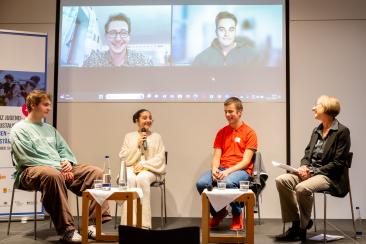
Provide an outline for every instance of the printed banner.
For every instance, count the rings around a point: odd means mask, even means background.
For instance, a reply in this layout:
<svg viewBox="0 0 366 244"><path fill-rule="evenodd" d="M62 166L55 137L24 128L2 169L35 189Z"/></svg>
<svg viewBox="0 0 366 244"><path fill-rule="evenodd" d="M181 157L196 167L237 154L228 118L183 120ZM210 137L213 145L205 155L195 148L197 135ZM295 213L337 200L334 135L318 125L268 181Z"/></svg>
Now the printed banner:
<svg viewBox="0 0 366 244"><path fill-rule="evenodd" d="M11 157L10 131L13 125L19 121L25 118L28 112L25 103L27 95L34 89L46 90L47 49L47 34L42 34L4 30L0 30L0 51L1 55L0 64L0 220L8 219L10 208L14 182L13 174L15 171ZM34 192L16 190L13 203L13 219L24 219L33 218L34 214ZM37 215L45 216L40 199L42 194L38 193L37 199Z"/></svg>

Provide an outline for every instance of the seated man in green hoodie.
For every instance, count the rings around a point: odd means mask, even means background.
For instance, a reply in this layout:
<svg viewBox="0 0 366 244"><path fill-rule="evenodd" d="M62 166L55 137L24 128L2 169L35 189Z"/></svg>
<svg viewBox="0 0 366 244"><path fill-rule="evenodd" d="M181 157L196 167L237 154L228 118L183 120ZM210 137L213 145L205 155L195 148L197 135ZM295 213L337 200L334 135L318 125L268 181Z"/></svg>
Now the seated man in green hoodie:
<svg viewBox="0 0 366 244"><path fill-rule="evenodd" d="M215 66L238 65L252 65L258 63L258 53L252 41L248 40L245 38L238 38L236 35L237 18L232 14L228 12L220 12L216 17L215 21L216 25L216 38L212 42L211 46L206 49L196 56L192 64L192 65L197 66Z"/></svg>
<svg viewBox="0 0 366 244"><path fill-rule="evenodd" d="M56 129L43 121L51 110L51 96L45 92L40 90L34 90L27 96L26 103L29 113L26 119L15 124L11 130L10 137L12 149L12 157L16 165L15 181L20 189L34 191L39 191L43 194L41 200L45 209L49 213L57 231L61 236L61 240L68 243L81 243L81 237L75 228L74 220L69 207L67 197L67 189L80 196L84 190L91 188L94 179L101 179L103 175L102 170L95 166L84 164L78 164L76 159L68 145ZM111 220L107 201L102 207L102 221L105 222ZM95 211L96 202L92 201L89 210L90 221L93 223L95 216ZM95 238L96 233L94 224L88 227L88 233L90 238Z"/></svg>

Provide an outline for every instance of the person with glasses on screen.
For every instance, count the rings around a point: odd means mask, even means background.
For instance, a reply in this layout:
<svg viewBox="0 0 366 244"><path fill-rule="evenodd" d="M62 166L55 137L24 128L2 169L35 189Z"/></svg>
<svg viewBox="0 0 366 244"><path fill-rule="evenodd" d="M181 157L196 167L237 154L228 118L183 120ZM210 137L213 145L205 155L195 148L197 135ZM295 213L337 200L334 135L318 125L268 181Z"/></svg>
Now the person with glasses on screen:
<svg viewBox="0 0 366 244"><path fill-rule="evenodd" d="M301 160L301 166L297 169L298 173L288 173L278 176L275 181L279 194L283 222L292 222L292 225L286 232L276 236L276 241L305 241L307 232L312 226L311 214L314 198L314 192L321 191L330 191L337 196L344 197L348 192L348 175L346 172L348 165L347 161L351 144L350 131L347 127L340 123L336 118L340 111L340 103L338 99L332 96L322 95L317 99L317 103L312 109L315 119L320 121L320 124L312 130L310 141L305 150L304 156Z"/></svg>
<svg viewBox="0 0 366 244"><path fill-rule="evenodd" d="M228 125L219 130L214 141L214 155L211 164L211 169L205 172L196 183L196 188L201 195L205 188L211 189L213 185L217 185L217 181L224 180L227 188L239 188L239 181L249 181L251 177L253 169L253 156L257 148L257 137L255 131L240 119L243 112L243 106L241 100L236 97L231 97L224 102L224 110ZM230 202L232 213L232 222L230 229L235 231L243 229L243 216L240 203ZM211 205L210 210L212 217L210 221L210 228L216 228L228 213L225 207L217 212Z"/></svg>
<svg viewBox="0 0 366 244"><path fill-rule="evenodd" d="M232 65L255 64L258 59L258 52L254 47L252 42L247 41L243 38L238 38L236 34L237 20L236 16L231 13L225 11L218 13L215 20L216 26L216 38L212 41L211 46L206 49L196 56L192 64L192 65L203 66L221 66Z"/></svg>
<svg viewBox="0 0 366 244"><path fill-rule="evenodd" d="M154 64L151 59L140 53L129 49L128 46L130 40L131 28L131 23L129 18L125 14L121 13L116 15L110 16L104 27L105 33L105 39L108 46L108 51L103 51L93 50L83 63L83 67L110 67L133 66L150 66Z"/></svg>
<svg viewBox="0 0 366 244"><path fill-rule="evenodd" d="M92 187L94 180L103 178L103 172L100 168L88 164L78 163L73 153L67 143L55 128L44 121L44 120L51 110L51 95L41 90L34 90L28 96L26 100L26 105L29 112L27 118L18 122L12 127L10 134L11 148L12 158L16 168L14 176L16 185L19 189L31 191L40 191L42 195L41 200L45 210L49 213L56 230L61 236L60 240L69 243L81 243L81 237L75 227L75 223L68 202L68 189L79 196L81 196L82 192ZM96 216L95 209L97 202L94 199L89 206L89 219L90 225L84 228L88 228L88 237L92 239L96 238L95 218ZM108 204L106 200L101 207L103 224L111 220Z"/></svg>

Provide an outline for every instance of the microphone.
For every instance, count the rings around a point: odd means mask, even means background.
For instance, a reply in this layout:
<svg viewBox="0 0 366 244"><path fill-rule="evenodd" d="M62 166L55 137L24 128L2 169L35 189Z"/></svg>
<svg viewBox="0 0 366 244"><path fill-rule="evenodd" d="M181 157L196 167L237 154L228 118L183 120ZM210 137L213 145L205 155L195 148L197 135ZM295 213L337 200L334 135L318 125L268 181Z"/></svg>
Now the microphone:
<svg viewBox="0 0 366 244"><path fill-rule="evenodd" d="M213 186L211 184L207 184L205 185L208 191L212 191L213 190Z"/></svg>
<svg viewBox="0 0 366 244"><path fill-rule="evenodd" d="M143 147L145 152L147 149L147 141L146 138L143 142ZM146 132L148 131L144 128L141 128L140 132Z"/></svg>

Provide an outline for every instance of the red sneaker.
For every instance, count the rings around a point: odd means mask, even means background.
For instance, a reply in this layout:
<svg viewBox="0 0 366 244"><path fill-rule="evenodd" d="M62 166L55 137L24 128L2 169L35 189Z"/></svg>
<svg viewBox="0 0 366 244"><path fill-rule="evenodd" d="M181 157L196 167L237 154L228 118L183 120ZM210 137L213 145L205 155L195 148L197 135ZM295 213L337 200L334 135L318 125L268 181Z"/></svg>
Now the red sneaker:
<svg viewBox="0 0 366 244"><path fill-rule="evenodd" d="M217 227L222 220L222 219L226 217L228 213L226 209L227 208L224 208L218 212L217 213L217 214L210 219L210 228L214 228Z"/></svg>
<svg viewBox="0 0 366 244"><path fill-rule="evenodd" d="M235 231L239 231L243 229L243 215L241 212L240 215L233 215L232 222L232 223L230 227L231 230Z"/></svg>

